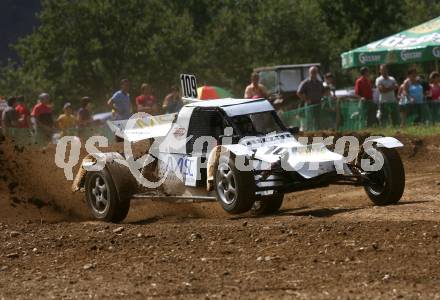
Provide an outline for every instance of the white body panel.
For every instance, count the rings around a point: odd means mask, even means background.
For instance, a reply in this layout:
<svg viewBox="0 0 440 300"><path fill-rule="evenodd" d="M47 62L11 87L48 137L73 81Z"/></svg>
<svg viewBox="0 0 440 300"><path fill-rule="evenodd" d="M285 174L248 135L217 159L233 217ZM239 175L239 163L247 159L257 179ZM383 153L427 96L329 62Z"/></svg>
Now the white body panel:
<svg viewBox="0 0 440 300"><path fill-rule="evenodd" d="M172 114L168 114L156 116L145 116L141 118L137 118L135 117L128 120L107 121L109 128L118 136L127 140L131 142L136 142L152 138L166 136L172 126L172 122L177 114L174 113Z"/></svg>
<svg viewBox="0 0 440 300"><path fill-rule="evenodd" d="M382 137L380 138L372 139L369 141L378 143L381 146L387 148L394 148L403 147L403 145L400 141L395 138L391 137Z"/></svg>
<svg viewBox="0 0 440 300"><path fill-rule="evenodd" d="M184 106L179 113L175 122L173 123L169 132L161 143L160 142L159 151L161 153L186 154L186 144L187 138L190 119L193 111L195 107L188 106Z"/></svg>
<svg viewBox="0 0 440 300"><path fill-rule="evenodd" d="M326 173L335 171L338 164L342 166L344 163L344 157L341 155L330 151L322 144L304 145L298 142L293 137L289 137L280 139L279 136L273 136L268 142L262 143L256 143L250 146L255 149L255 153L253 157L264 162L271 164L279 161L283 162L282 167L287 170L295 171L305 178L312 178Z"/></svg>

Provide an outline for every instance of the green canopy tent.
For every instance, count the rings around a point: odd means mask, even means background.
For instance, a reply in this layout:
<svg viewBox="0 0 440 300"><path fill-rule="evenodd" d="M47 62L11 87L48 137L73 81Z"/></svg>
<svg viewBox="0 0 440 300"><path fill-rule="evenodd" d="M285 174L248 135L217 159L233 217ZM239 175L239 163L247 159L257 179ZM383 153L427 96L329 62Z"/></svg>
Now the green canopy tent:
<svg viewBox="0 0 440 300"><path fill-rule="evenodd" d="M434 19L409 29L350 51L341 54L343 68L351 68L363 66L377 65L385 63L390 64L416 63L424 61L430 61L440 59L440 16Z"/></svg>

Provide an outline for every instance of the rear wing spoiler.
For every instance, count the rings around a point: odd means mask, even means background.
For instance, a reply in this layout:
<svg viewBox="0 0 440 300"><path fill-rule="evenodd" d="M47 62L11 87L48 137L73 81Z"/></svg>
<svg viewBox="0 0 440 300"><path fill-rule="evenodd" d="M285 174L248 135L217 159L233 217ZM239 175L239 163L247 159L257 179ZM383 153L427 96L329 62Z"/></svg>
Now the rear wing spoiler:
<svg viewBox="0 0 440 300"><path fill-rule="evenodd" d="M147 139L166 136L166 135L171 128L174 120L178 113L173 113L171 114L167 114L155 116L151 116L133 117L127 120L107 121L107 124L111 130L115 133L115 135L131 142L136 142Z"/></svg>

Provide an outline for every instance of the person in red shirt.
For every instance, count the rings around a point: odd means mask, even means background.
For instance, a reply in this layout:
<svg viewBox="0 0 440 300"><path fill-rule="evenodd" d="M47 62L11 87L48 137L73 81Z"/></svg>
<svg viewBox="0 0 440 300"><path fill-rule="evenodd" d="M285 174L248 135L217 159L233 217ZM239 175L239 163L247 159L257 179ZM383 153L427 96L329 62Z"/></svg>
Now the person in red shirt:
<svg viewBox="0 0 440 300"><path fill-rule="evenodd" d="M39 100L37 104L33 107L31 115L35 120L36 126L35 139L35 143L42 146L46 147L52 139L53 129L54 129L53 110L50 105L50 98L48 94L44 93L39 96Z"/></svg>
<svg viewBox="0 0 440 300"><path fill-rule="evenodd" d="M377 124L377 120L376 116L377 112L377 104L373 102L373 94L372 83L369 77L369 69L366 67L362 67L360 70L360 76L355 82L355 95L359 97L361 102L362 111L366 114L367 127L373 126Z"/></svg>
<svg viewBox="0 0 440 300"><path fill-rule="evenodd" d="M24 96L17 96L17 104L15 108L16 111L18 115L19 121L19 128L30 128L31 123L30 120L30 112L28 108L24 102Z"/></svg>
<svg viewBox="0 0 440 300"><path fill-rule="evenodd" d="M152 94L152 90L150 86L145 83L141 85L141 95L139 95L136 99L136 103L137 111L140 112L144 112L153 115L157 115L159 112L159 107L157 103L156 97Z"/></svg>

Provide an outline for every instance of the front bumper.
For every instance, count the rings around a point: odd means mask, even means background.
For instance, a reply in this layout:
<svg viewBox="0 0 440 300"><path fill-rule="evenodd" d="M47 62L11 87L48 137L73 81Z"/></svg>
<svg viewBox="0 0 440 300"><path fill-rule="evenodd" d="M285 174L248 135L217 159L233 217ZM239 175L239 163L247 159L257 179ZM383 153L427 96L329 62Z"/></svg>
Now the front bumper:
<svg viewBox="0 0 440 300"><path fill-rule="evenodd" d="M363 186L368 177L356 171L339 175L336 171L333 171L311 178L306 179L296 171L288 171L277 169L278 170L264 171L254 171L255 185L257 192L273 191L285 193L293 192L329 186L330 184L344 185Z"/></svg>

